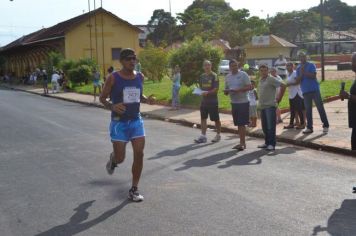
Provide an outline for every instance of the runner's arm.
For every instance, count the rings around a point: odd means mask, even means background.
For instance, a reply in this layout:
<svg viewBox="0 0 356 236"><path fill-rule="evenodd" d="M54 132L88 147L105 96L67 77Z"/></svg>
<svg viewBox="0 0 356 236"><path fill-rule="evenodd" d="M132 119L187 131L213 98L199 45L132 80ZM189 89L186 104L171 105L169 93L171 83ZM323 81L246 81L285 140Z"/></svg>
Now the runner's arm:
<svg viewBox="0 0 356 236"><path fill-rule="evenodd" d="M112 74L105 80L104 87L102 92L99 98L100 102L104 105L104 107L110 110L112 110L112 103L111 103L106 100L109 96L111 92L112 88L114 84L114 78Z"/></svg>
<svg viewBox="0 0 356 236"><path fill-rule="evenodd" d="M143 93L143 90L141 95L140 100L142 103L147 103L148 99ZM144 82L144 74L141 72L140 71L142 82L142 86ZM143 85L142 88L143 89Z"/></svg>

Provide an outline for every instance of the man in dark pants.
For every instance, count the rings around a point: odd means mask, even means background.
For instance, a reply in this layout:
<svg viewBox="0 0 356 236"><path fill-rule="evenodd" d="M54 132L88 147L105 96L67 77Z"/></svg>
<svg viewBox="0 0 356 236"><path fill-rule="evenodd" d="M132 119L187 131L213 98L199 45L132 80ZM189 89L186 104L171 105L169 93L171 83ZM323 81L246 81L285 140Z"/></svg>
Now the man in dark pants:
<svg viewBox="0 0 356 236"><path fill-rule="evenodd" d="M351 149L356 152L356 77L355 80L352 86L351 85L350 93L343 91L340 92L340 97L343 99L348 99L348 105L349 123L349 127L352 128L351 143ZM354 52L352 56L352 69L355 73L356 76L356 52ZM353 188L354 193L356 193L356 187Z"/></svg>

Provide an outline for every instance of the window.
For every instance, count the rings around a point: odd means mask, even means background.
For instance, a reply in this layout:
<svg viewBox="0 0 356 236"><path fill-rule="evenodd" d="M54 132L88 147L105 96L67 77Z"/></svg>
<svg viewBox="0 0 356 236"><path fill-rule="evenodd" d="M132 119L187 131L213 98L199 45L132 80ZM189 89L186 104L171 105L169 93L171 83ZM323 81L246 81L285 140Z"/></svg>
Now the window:
<svg viewBox="0 0 356 236"><path fill-rule="evenodd" d="M112 48L112 60L118 60L120 59L120 55L122 48Z"/></svg>

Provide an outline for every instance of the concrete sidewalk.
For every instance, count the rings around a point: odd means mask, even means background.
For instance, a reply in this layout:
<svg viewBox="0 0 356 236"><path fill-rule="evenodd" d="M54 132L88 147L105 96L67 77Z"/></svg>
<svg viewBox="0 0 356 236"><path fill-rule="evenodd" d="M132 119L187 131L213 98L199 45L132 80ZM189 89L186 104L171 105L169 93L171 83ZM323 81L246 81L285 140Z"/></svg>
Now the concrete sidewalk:
<svg viewBox="0 0 356 236"><path fill-rule="evenodd" d="M284 142L316 149L334 152L347 155L356 156L356 153L351 151L350 136L351 138L351 129L348 128L347 102L340 100L324 104L327 112L330 125L329 134L322 134L322 125L316 109L313 110L314 126L314 134L304 135L301 130L284 130L283 126L288 124L290 114L286 113L282 115L284 123L277 126L277 139ZM143 115L150 117L167 121L180 123L191 126L195 124L199 127L200 119L200 114L199 110L189 109L181 109L177 111L169 111L169 107L160 105L155 105L141 104L141 111ZM48 94L49 97L100 107L104 107L98 102L93 103L93 96L69 92L64 93ZM223 131L232 132L236 133L236 128L233 124L231 115L227 114L220 114ZM41 95L44 91L39 88L34 88L30 86L14 86L2 85L2 86L35 94ZM255 137L264 137L260 125L258 121L258 127L248 130L249 135ZM210 121L208 125L214 125ZM198 129L196 134L199 135Z"/></svg>

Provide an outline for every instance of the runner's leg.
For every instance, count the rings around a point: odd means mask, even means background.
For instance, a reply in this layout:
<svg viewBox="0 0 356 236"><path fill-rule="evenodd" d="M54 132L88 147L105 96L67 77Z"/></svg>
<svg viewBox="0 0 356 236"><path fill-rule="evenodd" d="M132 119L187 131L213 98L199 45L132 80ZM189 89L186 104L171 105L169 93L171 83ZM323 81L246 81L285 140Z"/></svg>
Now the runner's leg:
<svg viewBox="0 0 356 236"><path fill-rule="evenodd" d="M138 137L140 138L136 138L131 141L134 155L134 158L132 168L132 174L133 176L132 181L132 185L133 187L137 187L140 179L143 167L144 148L145 144L145 137Z"/></svg>
<svg viewBox="0 0 356 236"><path fill-rule="evenodd" d="M125 160L126 148L126 142L114 141L116 142L113 142L114 160L113 160L115 164L119 164L123 162Z"/></svg>

